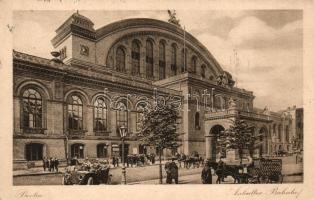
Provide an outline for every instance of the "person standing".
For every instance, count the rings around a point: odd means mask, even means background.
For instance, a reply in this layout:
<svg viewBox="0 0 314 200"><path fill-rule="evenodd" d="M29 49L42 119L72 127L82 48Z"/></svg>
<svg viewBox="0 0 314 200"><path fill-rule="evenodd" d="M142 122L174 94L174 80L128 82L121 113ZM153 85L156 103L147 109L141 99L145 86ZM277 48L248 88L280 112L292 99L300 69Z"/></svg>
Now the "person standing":
<svg viewBox="0 0 314 200"><path fill-rule="evenodd" d="M175 162L175 158L172 158L172 162L170 163L171 177L172 178L171 181L171 183L173 178L174 180L176 185L177 183L178 185L178 167Z"/></svg>
<svg viewBox="0 0 314 200"><path fill-rule="evenodd" d="M54 161L54 167L56 172L58 172L58 169L59 161L55 156Z"/></svg>
<svg viewBox="0 0 314 200"><path fill-rule="evenodd" d="M201 174L202 183L205 184L212 184L212 178L211 169L209 164L209 160L208 162L207 160Z"/></svg>
<svg viewBox="0 0 314 200"><path fill-rule="evenodd" d="M114 156L112 158L112 162L114 168L116 165L116 160Z"/></svg>
<svg viewBox="0 0 314 200"><path fill-rule="evenodd" d="M42 161L43 161L43 168L45 172L46 170L46 157L44 157Z"/></svg>
<svg viewBox="0 0 314 200"><path fill-rule="evenodd" d="M171 170L171 163L170 162L166 162L165 166L166 176L166 182L167 184L171 184L172 183Z"/></svg>
<svg viewBox="0 0 314 200"><path fill-rule="evenodd" d="M51 156L50 161L50 171L52 171L53 173L54 169L54 160Z"/></svg>

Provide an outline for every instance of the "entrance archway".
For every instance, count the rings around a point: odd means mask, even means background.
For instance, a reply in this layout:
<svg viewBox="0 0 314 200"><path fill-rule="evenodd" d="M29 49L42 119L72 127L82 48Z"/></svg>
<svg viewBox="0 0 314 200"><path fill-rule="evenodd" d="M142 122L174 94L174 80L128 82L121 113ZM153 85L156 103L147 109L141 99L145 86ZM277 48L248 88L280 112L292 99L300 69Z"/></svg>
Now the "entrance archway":
<svg viewBox="0 0 314 200"><path fill-rule="evenodd" d="M218 157L220 150L221 152L221 147L217 144L217 140L221 133L221 132L225 130L225 129L223 126L219 125L215 125L210 129L209 136L206 137L206 157L211 160L216 161L217 155Z"/></svg>

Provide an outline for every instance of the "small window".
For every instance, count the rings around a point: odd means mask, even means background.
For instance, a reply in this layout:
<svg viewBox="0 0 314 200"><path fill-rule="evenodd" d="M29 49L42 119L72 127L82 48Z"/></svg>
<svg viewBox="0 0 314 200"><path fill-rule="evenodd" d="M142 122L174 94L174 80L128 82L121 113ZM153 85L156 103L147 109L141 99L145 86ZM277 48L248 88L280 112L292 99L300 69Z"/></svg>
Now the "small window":
<svg viewBox="0 0 314 200"><path fill-rule="evenodd" d="M42 160L43 158L43 145L38 143L30 143L32 144L27 144L26 147L26 160L29 161L33 161Z"/></svg>
<svg viewBox="0 0 314 200"><path fill-rule="evenodd" d="M195 129L198 130L200 129L200 116L199 112L196 112L195 117Z"/></svg>
<svg viewBox="0 0 314 200"><path fill-rule="evenodd" d="M75 144L71 145L71 156L72 158L76 157L76 158L80 159L84 158L84 145L82 144Z"/></svg>
<svg viewBox="0 0 314 200"><path fill-rule="evenodd" d="M100 158L104 158L108 157L108 146L105 144L98 144L97 147L97 157Z"/></svg>
<svg viewBox="0 0 314 200"><path fill-rule="evenodd" d="M128 126L128 113L126 103L127 102L121 101L119 103L118 101L117 108L118 108L116 118L117 116L117 135L121 135L119 133L119 128L123 126L127 128Z"/></svg>

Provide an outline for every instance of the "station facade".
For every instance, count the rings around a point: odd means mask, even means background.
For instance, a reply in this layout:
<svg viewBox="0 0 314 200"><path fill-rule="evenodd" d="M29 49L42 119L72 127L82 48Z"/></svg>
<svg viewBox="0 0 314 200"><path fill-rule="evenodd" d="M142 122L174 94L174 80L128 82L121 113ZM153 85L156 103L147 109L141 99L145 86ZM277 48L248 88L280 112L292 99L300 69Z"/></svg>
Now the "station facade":
<svg viewBox="0 0 314 200"><path fill-rule="evenodd" d="M125 126L128 130L128 137L126 141L126 152L132 154L155 153L155 149L141 144L136 135L140 131L141 115L143 109L154 104L157 95L181 101L180 114L182 118L177 130L182 135L179 139L182 145L174 151L164 151L166 157L176 152L188 154L196 152L205 157L215 159L217 155L216 147L217 135L232 124L230 119L240 118L255 126L254 134L262 134L262 144L257 150L259 154L271 155L280 150L290 151L293 147L292 138L298 138L301 145L303 138L303 110L294 107L281 112L272 112L267 109L256 109L253 104L254 98L253 92L235 87L232 75L223 69L208 50L193 36L174 24L152 19L128 19L116 22L95 30L92 21L76 12L66 20L56 31L56 36L51 40L56 52L61 52L58 58L47 59L15 51L13 52L14 128L13 140L14 144L14 169L25 168L29 162L40 166L42 157L56 157L62 161L72 157L85 158L108 158L121 155L121 140L118 127Z"/></svg>

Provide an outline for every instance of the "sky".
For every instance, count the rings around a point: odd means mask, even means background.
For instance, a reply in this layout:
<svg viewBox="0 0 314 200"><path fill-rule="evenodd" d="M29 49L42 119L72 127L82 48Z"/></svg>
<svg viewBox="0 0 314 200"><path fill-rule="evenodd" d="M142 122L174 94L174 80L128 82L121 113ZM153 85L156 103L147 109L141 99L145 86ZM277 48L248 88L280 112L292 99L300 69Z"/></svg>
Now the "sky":
<svg viewBox="0 0 314 200"><path fill-rule="evenodd" d="M236 86L248 90L253 91L255 96L254 107L264 108L266 105L270 110L277 111L295 105L300 108L303 104L302 98L303 94L303 72L302 68L303 62L303 14L301 10L196 10L176 10L176 15L182 25L186 30L203 43L225 70L230 72L236 81ZM76 11L15 11L13 16L14 22L14 48L15 50L46 58L51 58L50 52L53 48L50 41L55 35L55 30L69 17ZM169 17L167 10L153 11L85 11L83 10L78 12L90 19L94 22L94 28L97 29L110 23L120 20L130 18L152 18L167 21Z"/></svg>

